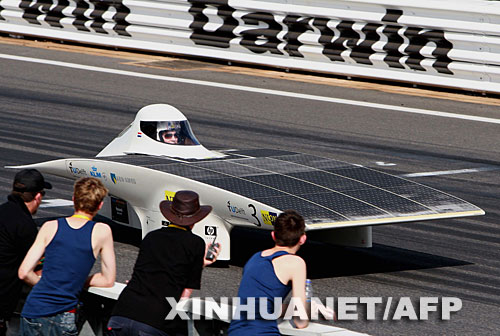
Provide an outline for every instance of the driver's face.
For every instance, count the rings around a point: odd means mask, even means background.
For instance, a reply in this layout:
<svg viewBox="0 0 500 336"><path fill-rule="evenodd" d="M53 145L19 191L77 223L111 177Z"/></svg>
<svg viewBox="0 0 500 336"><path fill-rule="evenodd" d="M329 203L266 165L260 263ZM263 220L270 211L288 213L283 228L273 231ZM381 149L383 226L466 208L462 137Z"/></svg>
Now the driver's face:
<svg viewBox="0 0 500 336"><path fill-rule="evenodd" d="M166 131L168 132L163 132L162 135L163 142L171 144L176 144L178 143L178 139L177 134L175 131Z"/></svg>

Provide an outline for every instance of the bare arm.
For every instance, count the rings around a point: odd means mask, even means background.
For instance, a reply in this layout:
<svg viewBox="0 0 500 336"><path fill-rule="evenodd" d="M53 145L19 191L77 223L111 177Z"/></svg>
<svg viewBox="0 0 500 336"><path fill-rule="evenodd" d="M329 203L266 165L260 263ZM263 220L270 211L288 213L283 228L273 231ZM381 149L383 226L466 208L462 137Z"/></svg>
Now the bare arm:
<svg viewBox="0 0 500 336"><path fill-rule="evenodd" d="M114 284L116 276L116 264L113 241L112 232L108 225L101 223L97 223L95 229L95 241L101 257L101 272L91 275L87 280L86 286L105 287L112 287Z"/></svg>
<svg viewBox="0 0 500 336"><path fill-rule="evenodd" d="M193 289L189 288L185 288L182 293L181 295L181 299L184 298L189 298L191 295L193 291Z"/></svg>
<svg viewBox="0 0 500 336"><path fill-rule="evenodd" d="M297 311L304 310L308 317L309 314L309 308L306 302L305 290L306 274L306 264L302 258L294 256L288 256L280 266L281 266L277 273L280 274L280 279L289 279L292 284L292 298L293 302L289 302L292 307L283 306L283 311L286 311L294 306L296 307ZM307 319L301 319L294 315L293 320L294 327L301 329L308 326L309 320Z"/></svg>
<svg viewBox="0 0 500 336"><path fill-rule="evenodd" d="M19 268L18 273L18 277L29 285L34 286L38 282L40 278L34 271L35 268L38 262L43 255L47 246L53 238L57 230L57 221L49 221L43 225L38 233L34 243L28 251L24 259Z"/></svg>

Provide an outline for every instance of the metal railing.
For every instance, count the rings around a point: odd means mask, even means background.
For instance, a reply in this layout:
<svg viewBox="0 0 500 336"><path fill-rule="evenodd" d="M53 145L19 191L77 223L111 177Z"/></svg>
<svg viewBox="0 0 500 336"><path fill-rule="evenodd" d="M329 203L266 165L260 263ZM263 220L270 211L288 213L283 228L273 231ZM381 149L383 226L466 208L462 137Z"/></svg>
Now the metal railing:
<svg viewBox="0 0 500 336"><path fill-rule="evenodd" d="M52 2L42 1L0 0L0 31L28 35L118 47L220 59L279 67L443 86L481 91L500 92L500 4L489 1L467 0L448 1L378 0L251 0L138 0L66 1Z"/></svg>

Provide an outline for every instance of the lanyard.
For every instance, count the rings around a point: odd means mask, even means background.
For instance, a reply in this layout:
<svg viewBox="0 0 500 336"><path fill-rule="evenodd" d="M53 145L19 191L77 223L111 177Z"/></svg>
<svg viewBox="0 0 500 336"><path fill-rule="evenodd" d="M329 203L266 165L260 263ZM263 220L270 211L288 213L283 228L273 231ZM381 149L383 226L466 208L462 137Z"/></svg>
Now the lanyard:
<svg viewBox="0 0 500 336"><path fill-rule="evenodd" d="M75 215L70 216L72 217L79 218L89 220L87 221L91 221L93 219L87 216L75 214Z"/></svg>
<svg viewBox="0 0 500 336"><path fill-rule="evenodd" d="M182 230L187 231L187 228L180 226L179 226L175 224L171 224L169 225L168 226L168 227L172 227L177 228Z"/></svg>

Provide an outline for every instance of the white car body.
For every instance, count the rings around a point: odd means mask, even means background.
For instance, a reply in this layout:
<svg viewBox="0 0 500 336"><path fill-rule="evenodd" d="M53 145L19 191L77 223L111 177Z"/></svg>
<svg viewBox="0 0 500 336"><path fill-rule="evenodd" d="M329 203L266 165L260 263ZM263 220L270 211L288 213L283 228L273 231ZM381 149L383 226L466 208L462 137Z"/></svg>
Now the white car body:
<svg viewBox="0 0 500 336"><path fill-rule="evenodd" d="M164 104L155 104L142 108L132 123L94 158L76 158L62 159L11 168L36 168L42 172L72 179L89 176L99 178L109 190L110 195L100 213L118 223L142 230L142 236L168 223L159 211L159 203L165 199L171 199L178 190L195 190L200 196L200 203L213 206L213 212L192 230L210 243L216 238L223 246L219 260L230 260L230 231L235 226L272 230L275 217L286 208L295 208L305 216L307 233L315 239L335 244L360 247L372 247L371 229L373 225L478 215L483 215L484 211L465 201L425 186L394 176L344 162L297 153L262 149L220 152L210 151L196 141L192 132L184 140L187 145L161 143L151 130L144 132L147 126L163 124L168 121L172 132L179 131L182 125L190 131L186 117L174 107Z"/></svg>

